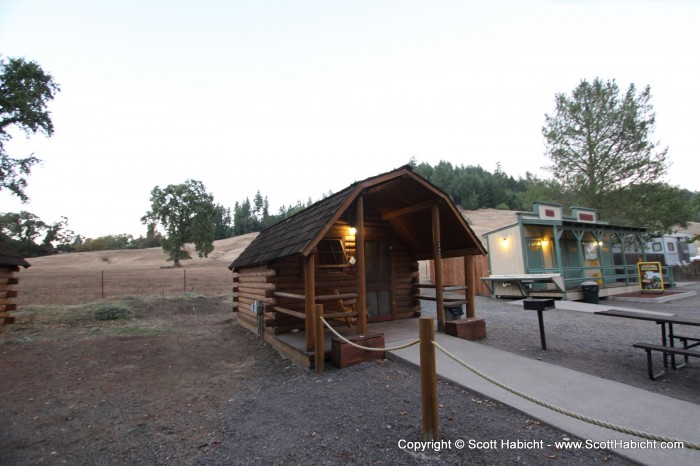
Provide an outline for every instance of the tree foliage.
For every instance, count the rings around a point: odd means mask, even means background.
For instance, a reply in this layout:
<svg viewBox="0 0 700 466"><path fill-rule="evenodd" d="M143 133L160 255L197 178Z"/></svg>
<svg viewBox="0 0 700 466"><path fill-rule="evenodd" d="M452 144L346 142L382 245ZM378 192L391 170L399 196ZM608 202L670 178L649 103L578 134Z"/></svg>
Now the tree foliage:
<svg viewBox="0 0 700 466"><path fill-rule="evenodd" d="M33 213L22 211L18 213L9 212L0 214L0 236L7 238L12 248L24 257L34 257L46 255L58 251L68 252L74 249L76 235L68 227L68 219L62 216L60 221L52 223L46 223Z"/></svg>
<svg viewBox="0 0 700 466"><path fill-rule="evenodd" d="M263 197L260 191L257 191L251 204L249 197L240 202L237 201L234 206L231 232L233 236L236 236L252 232L261 231L300 211L314 203L310 198L306 204L299 201L292 205L288 206L283 205L279 208L278 213L274 215L269 213L269 204L267 196Z"/></svg>
<svg viewBox="0 0 700 466"><path fill-rule="evenodd" d="M133 235L124 233L84 239L78 234L73 242L74 245L73 250L76 252L86 252L110 250L135 249L141 249L159 247L162 236L159 232L154 229L149 229L147 236L141 235L135 239Z"/></svg>
<svg viewBox="0 0 700 466"><path fill-rule="evenodd" d="M663 183L646 183L648 184L633 185L616 193L619 197L615 203L625 207L620 209L614 218L616 223L625 225L640 225L646 227L649 235L654 236L669 233L679 226L687 227L688 223L697 213L697 204L691 200L693 196L691 192Z"/></svg>
<svg viewBox="0 0 700 466"><path fill-rule="evenodd" d="M555 113L545 115L545 123L542 130L551 164L548 168L564 194L580 205L597 209L602 218L616 218L628 207L625 202L634 200L633 192L641 186L658 184L668 168L667 148L661 149L651 139L655 126L655 114L650 102L651 94L649 85L638 93L634 84L630 84L626 92L622 93L614 80L605 82L598 78L591 83L583 80L570 96L562 93L555 95ZM642 206L629 206L635 212Z"/></svg>
<svg viewBox="0 0 700 466"><path fill-rule="evenodd" d="M215 232L215 240L224 239L233 236L233 220L232 220L230 208L225 208L221 205L217 203L214 210Z"/></svg>
<svg viewBox="0 0 700 466"><path fill-rule="evenodd" d="M511 176L506 175L501 169L500 163L494 173L488 172L479 166L454 166L449 162L441 161L434 167L426 163L417 164L412 159L411 164L415 172L446 192L456 204L467 210L473 210L481 208L495 208L509 210L521 210L523 206L518 195L528 189L527 181L520 179L516 180Z"/></svg>
<svg viewBox="0 0 700 466"><path fill-rule="evenodd" d="M41 132L49 136L53 135L54 128L47 106L60 88L51 75L43 71L38 63L20 58L0 59L0 190L6 189L26 203L28 199L25 190L27 183L26 178L30 173L32 166L40 161L32 155L22 158L12 158L5 152L5 143L11 139L10 128L17 128L29 136Z"/></svg>
<svg viewBox="0 0 700 466"><path fill-rule="evenodd" d="M157 186L151 191L151 210L142 217L141 221L149 226L149 232L155 231L157 226L161 226L165 231L165 236L160 240L161 246L175 266L179 266L181 260L190 259L190 254L185 248L185 243L194 243L195 249L200 257L206 257L213 249L213 243L215 235L215 226L216 208L213 201L213 196L207 192L202 182L191 179L182 184L170 185L162 189Z"/></svg>

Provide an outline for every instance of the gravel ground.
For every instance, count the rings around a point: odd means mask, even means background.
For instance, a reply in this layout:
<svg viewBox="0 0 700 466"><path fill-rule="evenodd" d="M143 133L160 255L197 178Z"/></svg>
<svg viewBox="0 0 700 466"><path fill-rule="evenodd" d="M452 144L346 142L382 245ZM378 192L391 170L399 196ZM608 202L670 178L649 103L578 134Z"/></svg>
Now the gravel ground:
<svg viewBox="0 0 700 466"><path fill-rule="evenodd" d="M687 401L700 405L700 364L697 359L681 370L670 371L660 379L653 381L648 378L645 351L631 347L634 342L660 343L660 327L653 322L601 316L585 312L557 309L544 312L544 321L547 345L547 351L541 349L537 313L533 311L524 311L521 304L508 304L507 300L478 297L476 307L478 316L485 318L487 335L480 343L532 358ZM699 292L695 296L662 303L640 303L608 299L599 301L601 305L670 313L682 316L700 317L700 283L691 283L673 290ZM700 328L675 326L675 334L700 337ZM656 354L655 369L661 369L661 356Z"/></svg>
<svg viewBox="0 0 700 466"><path fill-rule="evenodd" d="M249 332L238 326L230 311L230 298L129 298L126 302L137 314L131 321L104 323L87 318L83 308L66 308L67 316L53 309L22 313L0 347L0 464L453 464L540 464L554 462L570 465L631 464L626 460L605 450L557 448L556 442L576 439L518 411L448 383L439 383L440 433L446 443L441 450L411 451L410 444L421 440L421 411L419 374L417 368L389 360L361 364L340 370L330 367L322 376L297 368ZM503 301L480 299L479 313L518 312ZM531 346L532 321L527 322L518 333L523 348ZM489 318L489 338L494 340L500 326ZM644 373L641 361L632 376L641 379ZM456 448L456 441L466 441L466 448ZM52 318L40 324L42 313ZM500 442L513 442L507 448Z"/></svg>

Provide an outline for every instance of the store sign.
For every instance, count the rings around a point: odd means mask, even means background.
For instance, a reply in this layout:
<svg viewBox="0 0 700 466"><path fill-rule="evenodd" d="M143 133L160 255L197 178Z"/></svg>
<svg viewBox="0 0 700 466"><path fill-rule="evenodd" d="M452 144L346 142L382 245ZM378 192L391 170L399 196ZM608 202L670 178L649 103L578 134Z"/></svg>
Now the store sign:
<svg viewBox="0 0 700 466"><path fill-rule="evenodd" d="M662 267L660 262L640 262L637 264L640 287L642 293L663 293L664 287L662 271Z"/></svg>

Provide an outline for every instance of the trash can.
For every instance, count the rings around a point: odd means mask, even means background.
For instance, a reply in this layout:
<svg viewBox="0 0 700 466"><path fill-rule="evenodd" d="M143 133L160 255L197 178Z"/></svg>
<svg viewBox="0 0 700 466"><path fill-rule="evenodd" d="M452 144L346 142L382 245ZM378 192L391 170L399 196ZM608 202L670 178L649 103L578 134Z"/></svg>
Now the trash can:
<svg viewBox="0 0 700 466"><path fill-rule="evenodd" d="M585 281L581 283L581 287L583 294L583 302L593 304L599 304L599 286L597 282L591 281Z"/></svg>
<svg viewBox="0 0 700 466"><path fill-rule="evenodd" d="M445 321L458 320L462 319L464 312L461 304L444 303L444 309Z"/></svg>

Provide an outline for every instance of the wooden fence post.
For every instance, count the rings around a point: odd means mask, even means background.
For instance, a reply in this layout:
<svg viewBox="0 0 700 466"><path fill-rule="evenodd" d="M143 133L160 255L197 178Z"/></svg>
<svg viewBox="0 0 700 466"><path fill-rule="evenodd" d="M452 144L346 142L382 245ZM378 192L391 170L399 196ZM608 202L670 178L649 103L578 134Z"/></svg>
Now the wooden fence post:
<svg viewBox="0 0 700 466"><path fill-rule="evenodd" d="M437 441L439 440L437 384L435 352L435 348L432 343L435 335L434 324L434 319L430 317L419 317L419 324L420 350L420 368L421 388L422 410L422 432L424 441Z"/></svg>

